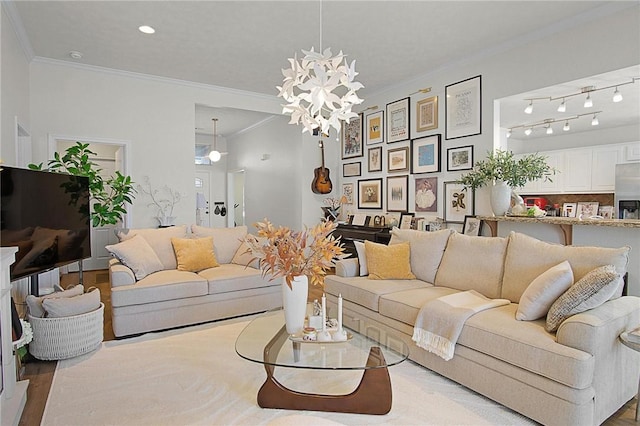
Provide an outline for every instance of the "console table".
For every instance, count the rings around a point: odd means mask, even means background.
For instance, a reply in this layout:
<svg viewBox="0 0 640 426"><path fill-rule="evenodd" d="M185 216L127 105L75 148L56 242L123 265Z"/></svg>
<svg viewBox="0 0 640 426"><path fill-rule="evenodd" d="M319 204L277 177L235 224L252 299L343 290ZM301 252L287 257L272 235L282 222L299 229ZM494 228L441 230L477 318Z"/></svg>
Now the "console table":
<svg viewBox="0 0 640 426"><path fill-rule="evenodd" d="M387 245L391 239L390 228L386 227L381 227L361 226L346 224L338 224L336 230L334 230L333 235L337 238L340 236L345 248L345 253L350 253L352 256L357 257L354 241L362 241L366 240Z"/></svg>

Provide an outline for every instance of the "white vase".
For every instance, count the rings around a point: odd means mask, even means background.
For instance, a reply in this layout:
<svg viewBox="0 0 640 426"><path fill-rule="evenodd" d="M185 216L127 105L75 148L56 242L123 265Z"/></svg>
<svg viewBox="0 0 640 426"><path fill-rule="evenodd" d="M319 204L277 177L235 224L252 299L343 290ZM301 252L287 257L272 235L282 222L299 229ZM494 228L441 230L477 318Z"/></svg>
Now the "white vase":
<svg viewBox="0 0 640 426"><path fill-rule="evenodd" d="M283 277L282 285L283 305L285 317L285 321L287 333L291 335L302 335L306 313L308 293L308 277L303 275L294 277L291 283L291 288L287 285L286 278Z"/></svg>
<svg viewBox="0 0 640 426"><path fill-rule="evenodd" d="M492 210L495 216L504 216L510 208L511 196L511 188L504 181L500 180L496 180L493 185L491 189L490 202Z"/></svg>
<svg viewBox="0 0 640 426"><path fill-rule="evenodd" d="M161 227L166 227L173 226L175 225L176 217L172 216L159 216L155 218L158 220L160 228Z"/></svg>

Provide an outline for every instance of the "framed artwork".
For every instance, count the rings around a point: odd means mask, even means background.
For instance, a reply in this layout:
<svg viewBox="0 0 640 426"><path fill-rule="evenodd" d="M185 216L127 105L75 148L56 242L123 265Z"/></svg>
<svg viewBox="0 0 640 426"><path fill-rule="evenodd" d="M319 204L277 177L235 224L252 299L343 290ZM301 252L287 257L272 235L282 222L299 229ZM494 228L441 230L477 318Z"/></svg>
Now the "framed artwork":
<svg viewBox="0 0 640 426"><path fill-rule="evenodd" d="M444 221L454 223L464 223L465 216L475 216L474 195L473 190L467 189L460 183L453 181L444 182Z"/></svg>
<svg viewBox="0 0 640 426"><path fill-rule="evenodd" d="M588 218L592 216L596 216L598 213L599 202L577 202L576 217L581 217Z"/></svg>
<svg viewBox="0 0 640 426"><path fill-rule="evenodd" d="M474 77L449 85L445 86L445 122L446 140L481 134L481 117L482 113L481 102L481 75Z"/></svg>
<svg viewBox="0 0 640 426"><path fill-rule="evenodd" d="M342 195L345 197L345 201L341 204L353 204L354 184L352 183L343 183L342 186Z"/></svg>
<svg viewBox="0 0 640 426"><path fill-rule="evenodd" d="M367 145L371 145L384 142L384 111L379 111L374 113L368 114L365 119L365 137Z"/></svg>
<svg viewBox="0 0 640 426"><path fill-rule="evenodd" d="M409 163L408 159L409 155L409 147L403 147L401 148L391 149L387 151L388 156L387 163L387 168L388 172L394 172L409 171Z"/></svg>
<svg viewBox="0 0 640 426"><path fill-rule="evenodd" d="M598 215L603 217L603 219L614 219L614 207L612 206L599 206L598 213Z"/></svg>
<svg viewBox="0 0 640 426"><path fill-rule="evenodd" d="M361 163L359 162L353 162L349 163L344 163L343 166L343 177L346 177L361 176Z"/></svg>
<svg viewBox="0 0 640 426"><path fill-rule="evenodd" d="M421 173L440 172L441 167L440 162L441 134L435 135L413 140L411 142L411 173L417 174Z"/></svg>
<svg viewBox="0 0 640 426"><path fill-rule="evenodd" d="M575 203L563 203L562 216L567 217L576 217L576 212L577 204Z"/></svg>
<svg viewBox="0 0 640 426"><path fill-rule="evenodd" d="M417 212L437 212L438 203L437 202L437 177L428 177L426 178L415 178L415 201L414 210Z"/></svg>
<svg viewBox="0 0 640 426"><path fill-rule="evenodd" d="M382 171L382 147L376 147L368 149L368 172L377 172Z"/></svg>
<svg viewBox="0 0 640 426"><path fill-rule="evenodd" d="M387 144L409 139L410 123L409 98L405 98L386 105L386 116Z"/></svg>
<svg viewBox="0 0 640 426"><path fill-rule="evenodd" d="M341 126L342 132L342 159L358 157L363 156L362 124L362 113L356 118L352 118L349 123L343 121Z"/></svg>
<svg viewBox="0 0 640 426"><path fill-rule="evenodd" d="M414 217L414 213L403 212L405 213L401 213L399 227L401 229L411 229L412 222Z"/></svg>
<svg viewBox="0 0 640 426"><path fill-rule="evenodd" d="M382 209L383 202L382 201L382 178L376 179L368 179L358 180L358 209Z"/></svg>
<svg viewBox="0 0 640 426"><path fill-rule="evenodd" d="M474 216L470 216L466 215L464 219L464 223L462 233L469 236L479 236L481 229L482 221Z"/></svg>
<svg viewBox="0 0 640 426"><path fill-rule="evenodd" d="M387 211L393 211L406 212L408 209L408 174L403 176L399 176L387 177Z"/></svg>
<svg viewBox="0 0 640 426"><path fill-rule="evenodd" d="M453 171L468 170L473 168L473 145L466 146L447 149L447 171Z"/></svg>
<svg viewBox="0 0 640 426"><path fill-rule="evenodd" d="M438 126L438 96L435 96L418 101L416 105L416 131L419 132L436 129Z"/></svg>

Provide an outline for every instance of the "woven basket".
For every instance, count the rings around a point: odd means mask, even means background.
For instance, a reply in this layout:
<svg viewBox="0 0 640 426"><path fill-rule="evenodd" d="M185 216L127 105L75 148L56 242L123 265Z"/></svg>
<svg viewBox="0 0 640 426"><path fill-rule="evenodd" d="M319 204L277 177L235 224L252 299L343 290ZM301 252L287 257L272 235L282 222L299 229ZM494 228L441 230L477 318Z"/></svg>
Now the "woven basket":
<svg viewBox="0 0 640 426"><path fill-rule="evenodd" d="M29 352L36 358L42 360L58 360L70 358L90 352L98 347L103 339L103 321L104 303L99 308L91 312L75 316L58 318L40 318L29 315L28 319L33 329L33 340L28 344Z"/></svg>

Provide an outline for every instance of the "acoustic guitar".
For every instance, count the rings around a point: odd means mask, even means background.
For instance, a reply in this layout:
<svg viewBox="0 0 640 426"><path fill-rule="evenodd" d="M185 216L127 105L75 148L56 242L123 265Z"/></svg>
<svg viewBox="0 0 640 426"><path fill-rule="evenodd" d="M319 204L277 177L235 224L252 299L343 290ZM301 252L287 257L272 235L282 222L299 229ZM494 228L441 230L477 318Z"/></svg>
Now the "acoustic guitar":
<svg viewBox="0 0 640 426"><path fill-rule="evenodd" d="M319 146L321 150L321 156L322 160L321 167L315 168L314 173L314 178L311 184L311 188L313 193L320 194L329 194L332 190L332 183L329 174L330 174L329 169L325 167L324 160L324 148L322 138L319 142Z"/></svg>

